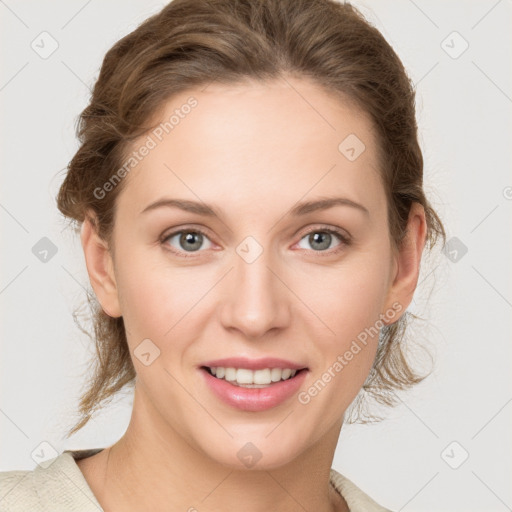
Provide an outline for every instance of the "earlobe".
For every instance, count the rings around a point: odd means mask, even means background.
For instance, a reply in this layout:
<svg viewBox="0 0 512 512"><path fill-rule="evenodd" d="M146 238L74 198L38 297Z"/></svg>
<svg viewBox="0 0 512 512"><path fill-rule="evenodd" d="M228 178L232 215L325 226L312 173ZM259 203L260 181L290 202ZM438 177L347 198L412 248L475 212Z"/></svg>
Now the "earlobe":
<svg viewBox="0 0 512 512"><path fill-rule="evenodd" d="M410 210L406 233L401 245L398 249L395 258L394 271L394 279L388 294L389 297L387 307L389 308L391 304L398 302L401 306L401 311L405 311L410 304L417 286L420 269L421 259L426 240L426 233L427 229L424 208L418 203L413 203Z"/></svg>
<svg viewBox="0 0 512 512"><path fill-rule="evenodd" d="M92 220L87 215L81 227L81 241L89 277L92 286L98 300L102 308L106 314L114 318L122 316L119 303L117 287L114 274L112 257L107 244L98 234Z"/></svg>

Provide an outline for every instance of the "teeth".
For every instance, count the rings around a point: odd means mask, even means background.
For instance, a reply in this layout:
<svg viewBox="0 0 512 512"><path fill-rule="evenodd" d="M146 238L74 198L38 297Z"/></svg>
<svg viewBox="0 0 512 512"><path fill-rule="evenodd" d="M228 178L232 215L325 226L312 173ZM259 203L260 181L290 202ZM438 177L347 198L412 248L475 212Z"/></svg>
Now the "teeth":
<svg viewBox="0 0 512 512"><path fill-rule="evenodd" d="M282 380L286 380L295 376L298 370L275 368L270 369L270 368L254 370L239 368L239 369L231 367L226 368L222 367L211 367L210 369L212 374L216 376L217 378L226 380L236 385L248 387L263 387Z"/></svg>

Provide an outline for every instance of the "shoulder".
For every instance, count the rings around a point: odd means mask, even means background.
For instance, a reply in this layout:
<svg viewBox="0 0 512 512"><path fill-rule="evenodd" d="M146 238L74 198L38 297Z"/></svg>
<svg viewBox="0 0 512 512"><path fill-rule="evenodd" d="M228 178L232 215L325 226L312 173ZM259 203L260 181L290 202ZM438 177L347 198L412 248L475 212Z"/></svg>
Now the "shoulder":
<svg viewBox="0 0 512 512"><path fill-rule="evenodd" d="M35 510L39 512L74 512L102 512L101 508L75 461L74 454L78 454L78 459L81 453L91 454L96 450L82 450L77 452L66 451L54 458L46 461L32 470L17 470L0 472L0 509L4 512L31 512Z"/></svg>
<svg viewBox="0 0 512 512"><path fill-rule="evenodd" d="M390 510L380 505L376 502L348 478L331 468L330 473L330 481L334 487L344 498L351 512L391 512Z"/></svg>

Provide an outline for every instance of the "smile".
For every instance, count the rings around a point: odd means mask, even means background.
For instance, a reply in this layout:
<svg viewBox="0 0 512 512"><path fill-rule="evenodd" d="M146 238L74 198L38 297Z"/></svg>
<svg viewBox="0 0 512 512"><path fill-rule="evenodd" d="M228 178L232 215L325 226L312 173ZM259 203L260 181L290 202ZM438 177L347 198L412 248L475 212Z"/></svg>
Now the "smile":
<svg viewBox="0 0 512 512"><path fill-rule="evenodd" d="M202 366L199 370L205 381L209 392L222 403L243 411L260 412L276 407L285 403L300 390L308 372L306 368L299 369L279 368L264 368L256 370L230 367L214 367Z"/></svg>
<svg viewBox="0 0 512 512"><path fill-rule="evenodd" d="M206 367L210 372L214 376L218 379L223 379L234 385L251 388L265 387L274 383L292 378L297 374L297 369L267 368L256 370L242 368L224 367Z"/></svg>

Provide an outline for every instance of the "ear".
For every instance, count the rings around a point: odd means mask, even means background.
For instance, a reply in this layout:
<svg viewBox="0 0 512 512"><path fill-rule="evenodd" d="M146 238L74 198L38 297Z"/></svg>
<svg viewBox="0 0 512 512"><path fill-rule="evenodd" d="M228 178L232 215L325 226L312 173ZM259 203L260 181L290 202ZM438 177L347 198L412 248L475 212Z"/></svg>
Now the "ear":
<svg viewBox="0 0 512 512"><path fill-rule="evenodd" d="M387 311L397 302L402 306L400 311L404 312L411 303L418 281L421 259L426 240L427 225L423 206L418 203L413 203L410 210L405 236L400 246L396 251L394 259L394 274L386 303ZM396 322L399 318L395 318L388 323Z"/></svg>
<svg viewBox="0 0 512 512"><path fill-rule="evenodd" d="M122 316L118 296L112 257L107 244L98 234L94 223L97 223L96 216L92 213L88 213L86 216L81 228L81 241L84 252L88 274L92 286L97 298L106 314L114 318Z"/></svg>

